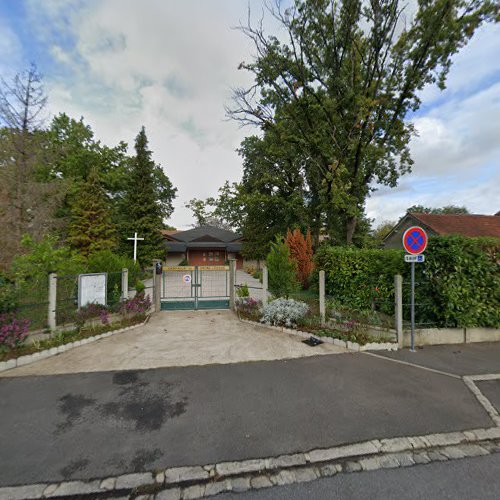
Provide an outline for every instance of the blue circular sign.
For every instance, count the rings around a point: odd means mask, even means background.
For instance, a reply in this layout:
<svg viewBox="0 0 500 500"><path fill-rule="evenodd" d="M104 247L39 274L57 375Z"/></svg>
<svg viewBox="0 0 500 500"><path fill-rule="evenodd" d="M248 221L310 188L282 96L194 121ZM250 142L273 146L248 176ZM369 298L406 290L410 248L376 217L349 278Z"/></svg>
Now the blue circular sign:
<svg viewBox="0 0 500 500"><path fill-rule="evenodd" d="M428 238L426 233L421 227L415 226L406 230L403 236L403 245L405 249L409 254L416 255L420 254L426 249L427 243Z"/></svg>

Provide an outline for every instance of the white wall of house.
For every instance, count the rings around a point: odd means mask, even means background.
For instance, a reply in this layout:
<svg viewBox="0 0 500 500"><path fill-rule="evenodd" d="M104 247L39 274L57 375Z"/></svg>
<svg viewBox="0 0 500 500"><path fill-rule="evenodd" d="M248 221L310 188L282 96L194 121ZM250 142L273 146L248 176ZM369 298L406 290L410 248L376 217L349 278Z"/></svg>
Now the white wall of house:
<svg viewBox="0 0 500 500"><path fill-rule="evenodd" d="M184 253L169 253L166 258L164 264L166 266L176 266L180 264L184 258Z"/></svg>

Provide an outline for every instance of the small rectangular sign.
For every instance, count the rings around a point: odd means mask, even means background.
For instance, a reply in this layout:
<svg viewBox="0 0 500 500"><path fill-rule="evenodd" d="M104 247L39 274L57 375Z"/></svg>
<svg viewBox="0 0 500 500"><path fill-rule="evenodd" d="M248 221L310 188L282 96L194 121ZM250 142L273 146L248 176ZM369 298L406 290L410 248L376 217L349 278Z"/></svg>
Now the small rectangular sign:
<svg viewBox="0 0 500 500"><path fill-rule="evenodd" d="M411 255L407 254L404 256L405 262L424 262L425 260L425 255L421 254L417 255Z"/></svg>
<svg viewBox="0 0 500 500"><path fill-rule="evenodd" d="M90 273L88 274L82 274L78 276L78 307L80 308L92 303L106 305L107 287L107 273Z"/></svg>

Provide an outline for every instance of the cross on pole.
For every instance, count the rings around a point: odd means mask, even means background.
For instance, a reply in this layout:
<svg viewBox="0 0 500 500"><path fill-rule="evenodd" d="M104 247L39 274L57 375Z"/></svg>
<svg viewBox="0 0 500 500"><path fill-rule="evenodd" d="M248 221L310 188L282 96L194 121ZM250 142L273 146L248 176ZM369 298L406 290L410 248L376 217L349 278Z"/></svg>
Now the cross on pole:
<svg viewBox="0 0 500 500"><path fill-rule="evenodd" d="M133 238L127 238L127 240L131 240L134 241L134 258L133 256L134 262L137 260L137 242L141 240L144 240L144 238L140 237L137 236L137 232L135 232Z"/></svg>

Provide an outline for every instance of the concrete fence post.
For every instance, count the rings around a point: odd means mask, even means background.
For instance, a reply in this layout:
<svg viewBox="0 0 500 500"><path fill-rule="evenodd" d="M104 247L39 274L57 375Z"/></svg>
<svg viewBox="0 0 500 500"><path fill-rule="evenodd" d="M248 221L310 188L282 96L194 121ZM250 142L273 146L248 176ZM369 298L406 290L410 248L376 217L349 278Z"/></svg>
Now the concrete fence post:
<svg viewBox="0 0 500 500"><path fill-rule="evenodd" d="M325 271L320 269L319 274L319 304L320 312L321 324L324 325L326 321L326 317L325 294Z"/></svg>
<svg viewBox="0 0 500 500"><path fill-rule="evenodd" d="M268 270L266 265L264 265L262 269L262 304L264 308L268 303Z"/></svg>
<svg viewBox="0 0 500 500"><path fill-rule="evenodd" d="M395 328L397 336L398 345L399 349L404 347L404 341L403 318L403 300L402 287L403 279L401 275L395 275L394 279L395 293L395 302L394 304L395 308L394 312L395 322Z"/></svg>
<svg viewBox="0 0 500 500"><path fill-rule="evenodd" d="M56 322L57 293L57 273L49 273L48 286L48 325L50 330L53 331L55 330L57 325Z"/></svg>
<svg viewBox="0 0 500 500"><path fill-rule="evenodd" d="M127 267L122 269L121 284L122 300L127 300L128 298L128 271Z"/></svg>
<svg viewBox="0 0 500 500"><path fill-rule="evenodd" d="M161 309L161 280L162 274L157 274L156 270L157 266L157 262L161 264L161 260L155 259L153 262L153 294L154 300L155 312L159 312Z"/></svg>
<svg viewBox="0 0 500 500"><path fill-rule="evenodd" d="M229 279L229 301L231 310L235 311L235 295L236 273L236 259L229 259L229 272L230 270Z"/></svg>

